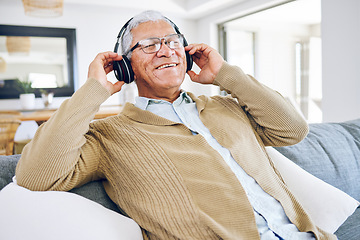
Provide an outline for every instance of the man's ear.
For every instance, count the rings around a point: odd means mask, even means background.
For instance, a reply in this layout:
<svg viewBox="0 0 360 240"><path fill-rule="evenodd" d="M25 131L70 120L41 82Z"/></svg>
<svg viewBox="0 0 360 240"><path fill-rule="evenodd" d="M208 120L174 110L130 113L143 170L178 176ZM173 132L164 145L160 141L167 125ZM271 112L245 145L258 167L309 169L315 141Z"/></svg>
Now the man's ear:
<svg viewBox="0 0 360 240"><path fill-rule="evenodd" d="M136 75L137 71L137 68L132 65L134 64L130 65L132 66L132 68L134 75L133 73L134 81L138 80L137 79L137 73Z"/></svg>
<svg viewBox="0 0 360 240"><path fill-rule="evenodd" d="M132 68L133 74L133 78L135 82L137 78L136 79L136 74L137 70L136 67L133 66L135 65L132 59L131 57L130 59L130 63Z"/></svg>

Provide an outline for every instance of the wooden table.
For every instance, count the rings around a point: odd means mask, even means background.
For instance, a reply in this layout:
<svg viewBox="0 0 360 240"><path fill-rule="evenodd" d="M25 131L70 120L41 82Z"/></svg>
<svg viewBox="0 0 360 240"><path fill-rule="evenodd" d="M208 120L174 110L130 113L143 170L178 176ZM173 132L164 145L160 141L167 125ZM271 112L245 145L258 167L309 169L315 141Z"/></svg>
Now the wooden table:
<svg viewBox="0 0 360 240"><path fill-rule="evenodd" d="M18 119L22 121L36 121L38 125L40 125L44 122L45 122L53 115L56 110L57 109L51 109L47 110L46 109L42 110L38 110L29 112L23 112L17 116L17 120ZM95 119L100 119L105 118L109 116L113 116L119 114L122 110L123 107L120 105L112 105L108 106L101 106L99 110L96 114L94 118Z"/></svg>

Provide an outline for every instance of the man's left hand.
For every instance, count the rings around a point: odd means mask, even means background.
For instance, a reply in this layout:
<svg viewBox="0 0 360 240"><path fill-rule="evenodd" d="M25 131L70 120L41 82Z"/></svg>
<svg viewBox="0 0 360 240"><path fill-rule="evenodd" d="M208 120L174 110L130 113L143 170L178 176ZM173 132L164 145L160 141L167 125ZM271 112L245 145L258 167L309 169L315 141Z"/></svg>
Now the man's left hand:
<svg viewBox="0 0 360 240"><path fill-rule="evenodd" d="M200 67L201 71L197 74L191 70L187 72L190 77L192 81L204 84L212 84L216 76L219 72L224 60L223 58L216 50L205 44L191 44L187 46L186 45L185 50L190 52L188 54L192 55L194 62Z"/></svg>

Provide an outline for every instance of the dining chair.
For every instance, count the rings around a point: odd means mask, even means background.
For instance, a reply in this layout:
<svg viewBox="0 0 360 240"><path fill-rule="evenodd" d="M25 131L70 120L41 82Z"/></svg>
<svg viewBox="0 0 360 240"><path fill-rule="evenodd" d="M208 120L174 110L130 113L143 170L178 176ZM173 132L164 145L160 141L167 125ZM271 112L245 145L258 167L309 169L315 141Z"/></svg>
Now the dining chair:
<svg viewBox="0 0 360 240"><path fill-rule="evenodd" d="M16 118L16 115L4 114L0 114L0 155L13 155L14 151L14 140L15 134L18 128L21 123L21 121Z"/></svg>

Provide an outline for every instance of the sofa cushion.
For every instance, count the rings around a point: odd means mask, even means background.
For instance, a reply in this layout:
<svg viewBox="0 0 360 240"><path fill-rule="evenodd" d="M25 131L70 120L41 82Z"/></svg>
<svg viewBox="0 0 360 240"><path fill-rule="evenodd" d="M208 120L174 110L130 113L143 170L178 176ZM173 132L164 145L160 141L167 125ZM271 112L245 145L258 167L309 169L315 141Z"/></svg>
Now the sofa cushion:
<svg viewBox="0 0 360 240"><path fill-rule="evenodd" d="M328 232L333 233L345 222L348 217L352 215L359 205L359 202L347 194L340 190L308 173L283 155L271 147L267 147L266 150L268 154L284 181L297 199L302 205L317 226Z"/></svg>
<svg viewBox="0 0 360 240"><path fill-rule="evenodd" d="M276 149L288 158L307 171L315 176L340 189L356 199L360 202L360 193L358 185L360 177L360 119L339 123L332 123L310 124L310 130L308 136L301 142L293 146L277 147Z"/></svg>
<svg viewBox="0 0 360 240"><path fill-rule="evenodd" d="M0 191L0 239L15 240L19 239L54 240L75 240L82 239L93 240L102 239L113 240L124 239L141 240L143 239L140 227L133 220L106 208L95 202L73 193L56 191L31 191L19 186L14 183L10 183Z"/></svg>

